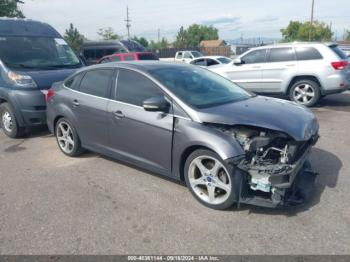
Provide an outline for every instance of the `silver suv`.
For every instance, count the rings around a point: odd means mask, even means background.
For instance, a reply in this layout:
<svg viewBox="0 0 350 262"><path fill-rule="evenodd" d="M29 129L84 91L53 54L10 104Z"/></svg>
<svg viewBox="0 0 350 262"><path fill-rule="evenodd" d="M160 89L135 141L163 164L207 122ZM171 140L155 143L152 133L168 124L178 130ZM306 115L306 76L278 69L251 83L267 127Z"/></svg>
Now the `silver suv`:
<svg viewBox="0 0 350 262"><path fill-rule="evenodd" d="M345 54L340 50L336 44L312 43L290 43L286 44L279 44L254 48L245 53L228 65L222 65L211 67L210 70L230 79L248 90L259 93L288 96L291 100L306 106L312 106L322 97L329 94L340 93L350 88L350 67Z"/></svg>

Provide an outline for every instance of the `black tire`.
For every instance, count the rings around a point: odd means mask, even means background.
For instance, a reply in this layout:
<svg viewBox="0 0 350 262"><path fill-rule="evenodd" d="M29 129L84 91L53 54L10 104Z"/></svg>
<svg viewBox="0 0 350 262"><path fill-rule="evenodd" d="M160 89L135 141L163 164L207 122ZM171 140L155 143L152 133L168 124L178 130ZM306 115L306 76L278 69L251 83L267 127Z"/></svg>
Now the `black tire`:
<svg viewBox="0 0 350 262"><path fill-rule="evenodd" d="M233 168L229 166L221 159L219 155L212 151L204 149L199 149L190 154L186 161L184 168L184 175L186 184L191 193L199 202L207 207L218 210L223 210L233 206L236 201L236 197L235 193L234 188ZM190 183L189 173L190 171L190 166L193 160L197 159L203 156L207 156L214 159L219 161L226 170L228 174L226 174L230 177L231 185L231 191L228 195L227 199L223 202L218 204L212 204L205 201L201 199L193 189ZM218 189L215 187L214 192ZM214 180L213 184L216 182Z"/></svg>
<svg viewBox="0 0 350 262"><path fill-rule="evenodd" d="M321 93L319 84L314 81L310 80L301 80L294 83L289 92L289 96L290 100L308 107L312 107L313 106L319 101L321 97ZM296 98L296 94L298 93L296 90L298 87L301 88L304 86L309 86L310 89L314 95L311 99L309 96L306 98L311 100L306 101L308 102L297 100ZM302 99L304 98L299 98Z"/></svg>
<svg viewBox="0 0 350 262"><path fill-rule="evenodd" d="M0 106L0 119L1 127L3 131L8 137L13 138L20 138L24 135L25 129L24 127L19 127L18 122L13 109L9 103L2 103ZM11 127L5 127L4 117L5 115L9 116L11 120Z"/></svg>
<svg viewBox="0 0 350 262"><path fill-rule="evenodd" d="M60 118L57 122L55 126L55 135L58 146L62 152L63 153L68 156L72 157L76 157L80 155L84 152L84 149L82 148L80 139L76 130L69 120L65 118ZM59 128L61 124L64 124L70 127L71 131L71 135L72 139L74 142L74 144L69 152L65 151L60 143L59 138L60 133Z"/></svg>

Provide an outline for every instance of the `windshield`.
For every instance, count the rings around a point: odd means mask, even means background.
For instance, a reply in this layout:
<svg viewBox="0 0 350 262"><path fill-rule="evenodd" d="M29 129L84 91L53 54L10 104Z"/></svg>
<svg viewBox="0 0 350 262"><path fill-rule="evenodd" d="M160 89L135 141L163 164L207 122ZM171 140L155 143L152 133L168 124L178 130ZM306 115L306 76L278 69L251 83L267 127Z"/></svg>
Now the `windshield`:
<svg viewBox="0 0 350 262"><path fill-rule="evenodd" d="M19 68L29 68L42 69L53 68L78 67L81 65L80 61L72 50L63 39L59 38L39 37L0 37L0 58L8 67Z"/></svg>
<svg viewBox="0 0 350 262"><path fill-rule="evenodd" d="M152 75L178 97L191 106L198 108L205 108L249 98L251 95L241 88L236 85L232 82L220 76L205 69L188 67L168 67L166 68L160 68L151 70L150 73Z"/></svg>
<svg viewBox="0 0 350 262"><path fill-rule="evenodd" d="M200 52L196 51L193 51L192 54L194 58L201 57L203 56Z"/></svg>
<svg viewBox="0 0 350 262"><path fill-rule="evenodd" d="M221 57L216 59L221 62L223 64L227 64L231 62L232 62L232 60L228 58L224 57Z"/></svg>

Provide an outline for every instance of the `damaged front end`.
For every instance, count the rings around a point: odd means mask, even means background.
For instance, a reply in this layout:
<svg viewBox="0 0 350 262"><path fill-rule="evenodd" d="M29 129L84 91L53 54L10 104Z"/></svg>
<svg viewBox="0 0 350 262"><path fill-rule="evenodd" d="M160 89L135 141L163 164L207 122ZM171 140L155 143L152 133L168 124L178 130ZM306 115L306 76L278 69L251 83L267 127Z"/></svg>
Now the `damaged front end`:
<svg viewBox="0 0 350 262"><path fill-rule="evenodd" d="M319 137L317 132L309 136L309 139L302 141L297 141L290 136L282 132L257 127L239 126L225 126L219 125L214 127L234 138L243 148L245 155L228 161L235 166L235 191L238 204L244 203L267 207L290 206L301 205L310 197L315 179L316 175L311 169L310 165L307 159L310 153L312 147L317 141Z"/></svg>

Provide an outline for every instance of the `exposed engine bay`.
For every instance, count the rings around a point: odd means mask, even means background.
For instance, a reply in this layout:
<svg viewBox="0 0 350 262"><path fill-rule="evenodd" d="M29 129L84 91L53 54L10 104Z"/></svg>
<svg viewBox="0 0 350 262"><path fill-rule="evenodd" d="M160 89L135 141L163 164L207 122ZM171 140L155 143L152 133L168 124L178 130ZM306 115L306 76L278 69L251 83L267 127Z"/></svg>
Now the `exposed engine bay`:
<svg viewBox="0 0 350 262"><path fill-rule="evenodd" d="M284 204L287 198L287 194L291 192L291 188L296 177L301 172L308 173L315 177L315 173L308 167L306 168L308 162L307 158L310 152L311 147L317 142L318 137L317 133L307 141L297 141L285 133L280 132L257 127L237 126L230 127L226 126L215 126L223 132L233 137L241 146L246 154L235 165L246 174L245 179L245 184L246 188L240 189L243 202L261 200L263 205L270 206L276 206Z"/></svg>

